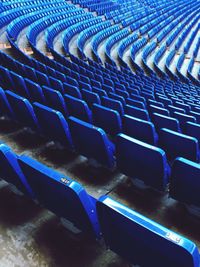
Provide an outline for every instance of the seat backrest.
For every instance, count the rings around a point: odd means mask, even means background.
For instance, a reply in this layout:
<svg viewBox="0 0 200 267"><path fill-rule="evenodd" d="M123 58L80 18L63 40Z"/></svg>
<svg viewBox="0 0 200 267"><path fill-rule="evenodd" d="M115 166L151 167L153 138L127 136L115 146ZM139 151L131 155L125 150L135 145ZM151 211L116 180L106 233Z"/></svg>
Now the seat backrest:
<svg viewBox="0 0 200 267"><path fill-rule="evenodd" d="M87 102L88 106L91 108L94 103L99 104L101 104L101 102L100 98L98 94L90 91L88 91L84 89L81 90L81 91L83 99Z"/></svg>
<svg viewBox="0 0 200 267"><path fill-rule="evenodd" d="M122 119L122 123L123 127L122 128L122 132L127 135L136 139L138 139L149 144L156 145L157 140L157 136L154 125L151 122L139 119L128 115L124 115Z"/></svg>
<svg viewBox="0 0 200 267"><path fill-rule="evenodd" d="M129 261L130 263L145 267L155 266L156 267L199 267L200 261L198 250L195 244L189 240L179 235L151 220L106 196L102 196L97 203L97 211L101 230L107 246L113 251Z"/></svg>
<svg viewBox="0 0 200 267"><path fill-rule="evenodd" d="M109 98L110 97L102 97L102 105L106 107L117 111L120 115L121 117L124 113L124 111L123 106L121 102L117 100Z"/></svg>
<svg viewBox="0 0 200 267"><path fill-rule="evenodd" d="M164 108L158 107L160 106L152 105L152 103L149 107L149 112L151 116L153 113L157 113L167 116L171 115L170 114L168 110Z"/></svg>
<svg viewBox="0 0 200 267"><path fill-rule="evenodd" d="M69 95L65 94L64 97L65 102L70 115L78 118L84 121L91 123L92 121L92 114L86 102L80 99L73 97Z"/></svg>
<svg viewBox="0 0 200 267"><path fill-rule="evenodd" d="M9 103L4 90L0 87L0 114L4 116L6 115L12 118L14 117L14 114L12 109Z"/></svg>
<svg viewBox="0 0 200 267"><path fill-rule="evenodd" d="M64 93L80 99L82 99L82 96L79 89L77 89L79 88L70 84L64 83L63 82L63 87Z"/></svg>
<svg viewBox="0 0 200 267"><path fill-rule="evenodd" d="M33 197L33 193L19 165L17 160L18 156L7 146L3 144L0 144L0 163L1 161L0 168L0 178L6 181L11 184L15 185L17 188L19 190L25 194L29 196Z"/></svg>
<svg viewBox="0 0 200 267"><path fill-rule="evenodd" d="M121 118L119 114L116 110L113 110L97 104L93 104L93 108L92 108L94 123L97 126L103 129L104 131L112 136L114 136L120 132L122 128Z"/></svg>
<svg viewBox="0 0 200 267"><path fill-rule="evenodd" d="M190 136L195 137L198 141L200 145L200 125L196 123L190 122L186 122L185 129L185 134L186 134Z"/></svg>
<svg viewBox="0 0 200 267"><path fill-rule="evenodd" d="M28 126L35 130L39 130L39 127L37 119L32 106L30 102L27 99L20 96L8 90L7 89L6 94L7 98L10 105L11 106L15 116L15 119L20 123L25 126Z"/></svg>
<svg viewBox="0 0 200 267"><path fill-rule="evenodd" d="M170 197L171 197L183 203L196 206L200 208L200 195L199 191L200 185L200 168L199 164L196 163L191 161L184 158L178 157L174 162L172 166L172 172L170 182L170 189L169 193Z"/></svg>
<svg viewBox="0 0 200 267"><path fill-rule="evenodd" d="M100 128L96 127L91 124L85 122L73 117L69 117L69 125L72 138L75 149L76 150L81 154L90 159L95 159L96 161L104 166L112 169L114 166L114 155L113 146L112 144L107 137L104 131Z"/></svg>
<svg viewBox="0 0 200 267"><path fill-rule="evenodd" d="M62 94L64 93L63 84L61 81L55 78L50 76L49 79L51 89L52 88L58 91Z"/></svg>
<svg viewBox="0 0 200 267"><path fill-rule="evenodd" d="M198 141L196 138L177 132L164 128L163 127L160 131L159 136L159 141L160 145L164 150L166 152L167 156L170 161L175 159L177 157L184 157L193 161L198 162L199 158L199 146Z"/></svg>
<svg viewBox="0 0 200 267"><path fill-rule="evenodd" d="M70 148L71 150L73 146L72 143L71 135L69 129L68 124L61 112L52 109L46 106L36 102L32 104L39 123L40 127L42 131L45 136L46 137L59 142L64 146Z"/></svg>
<svg viewBox="0 0 200 267"><path fill-rule="evenodd" d="M158 131L162 128L166 128L174 131L180 132L180 128L179 121L177 119L160 114L156 113L153 113L152 119L156 128Z"/></svg>
<svg viewBox="0 0 200 267"><path fill-rule="evenodd" d="M42 88L39 86L40 85L28 79L25 79L26 86L30 96L30 100L33 102L37 102L36 101L43 104L45 103L45 98Z"/></svg>
<svg viewBox="0 0 200 267"><path fill-rule="evenodd" d="M186 122L188 122L188 121L196 123L196 118L193 116L188 115L177 112L174 112L173 117L174 117L179 120L180 125L183 132L185 131L186 126Z"/></svg>
<svg viewBox="0 0 200 267"><path fill-rule="evenodd" d="M125 115L130 115L128 116L136 117L136 118L148 121L150 120L149 115L147 110L145 110L135 107L128 105L126 105L125 108Z"/></svg>
<svg viewBox="0 0 200 267"><path fill-rule="evenodd" d="M154 188L161 191L165 189L168 183L169 170L168 167L165 152L161 149L148 144L138 140L130 137L124 134L119 134L116 141L116 152L117 166L120 171L126 175L134 179L135 178L142 180L145 184Z"/></svg>
<svg viewBox="0 0 200 267"><path fill-rule="evenodd" d="M35 195L35 197L40 203L53 212L58 216L66 219L73 223L76 227L84 231L95 234L97 237L99 234L99 230L97 218L96 214L95 201L92 197L90 197L81 185L62 174L48 167L29 157L23 155L18 158L19 164L23 172Z"/></svg>
<svg viewBox="0 0 200 267"><path fill-rule="evenodd" d="M61 93L60 92L48 87L44 86L43 85L43 90L47 105L52 108L59 111L64 115L62 116L68 116L68 111L65 102Z"/></svg>

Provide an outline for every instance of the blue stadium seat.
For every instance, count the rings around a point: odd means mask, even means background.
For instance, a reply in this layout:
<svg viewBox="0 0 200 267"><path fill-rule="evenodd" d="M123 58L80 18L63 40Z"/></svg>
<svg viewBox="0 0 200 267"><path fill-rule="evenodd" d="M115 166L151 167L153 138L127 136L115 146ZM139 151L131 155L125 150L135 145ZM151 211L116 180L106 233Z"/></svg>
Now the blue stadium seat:
<svg viewBox="0 0 200 267"><path fill-rule="evenodd" d="M91 124L85 122L73 117L69 117L69 125L75 150L76 150L82 155L90 159L94 159L95 160L100 164L106 167L111 169L113 168L115 164L114 157L114 150L115 152L114 145L109 140L104 131L100 128L95 127Z"/></svg>
<svg viewBox="0 0 200 267"><path fill-rule="evenodd" d="M155 126L158 131L162 128L166 128L174 131L180 132L180 128L179 121L177 119L173 118L163 115L157 113L153 113L152 118L153 121Z"/></svg>
<svg viewBox="0 0 200 267"><path fill-rule="evenodd" d="M185 134L189 135L190 136L195 137L198 141L200 145L200 124L198 124L191 122L186 122L185 129Z"/></svg>
<svg viewBox="0 0 200 267"><path fill-rule="evenodd" d="M53 212L58 216L65 219L69 221L73 224L79 229L83 231L96 236L97 238L99 235L99 227L97 218L95 210L96 210L95 206L96 202L84 189L81 185L62 174L57 172L50 168L29 157L23 155L18 158L19 164L24 174L34 193L35 197L40 203Z"/></svg>
<svg viewBox="0 0 200 267"><path fill-rule="evenodd" d="M159 136L159 141L160 145L164 150L166 153L169 160L172 161L177 157L184 157L190 160L197 162L199 161L199 146L198 141L197 139L177 132L164 128L163 127L160 131Z"/></svg>
<svg viewBox="0 0 200 267"><path fill-rule="evenodd" d="M3 116L7 116L11 118L15 118L14 117L13 111L8 101L4 90L0 87L0 115Z"/></svg>
<svg viewBox="0 0 200 267"><path fill-rule="evenodd" d="M121 132L122 126L121 118L119 114L116 110L113 110L97 104L93 104L93 108L92 108L94 123L97 126L103 129L106 133L112 135L110 136L114 136L120 132Z"/></svg>
<svg viewBox="0 0 200 267"><path fill-rule="evenodd" d="M126 175L132 178L136 178L143 181L147 185L161 191L165 190L168 183L169 170L165 154L163 150L128 136L123 134L119 134L116 141L116 152L117 166L120 171Z"/></svg>
<svg viewBox="0 0 200 267"><path fill-rule="evenodd" d="M147 143L149 144L156 145L157 143L157 136L154 125L151 122L139 119L128 115L124 115L122 119L122 123L123 127L122 128L122 132L127 135L134 138Z"/></svg>
<svg viewBox="0 0 200 267"><path fill-rule="evenodd" d="M97 211L101 230L107 246L113 251L127 260L132 264L139 266L148 267L199 267L200 263L200 257L198 251L198 249L194 243L187 239L179 235L151 220L125 206L106 196L102 196L97 202Z"/></svg>
<svg viewBox="0 0 200 267"><path fill-rule="evenodd" d="M44 104L46 102L43 90L42 89L38 84L26 78L24 79L25 81L28 92L29 93L31 102L38 102Z"/></svg>
<svg viewBox="0 0 200 267"><path fill-rule="evenodd" d="M179 201L186 204L200 208L200 196L199 192L200 184L200 165L184 158L178 157L174 162L172 167L172 171L170 183L170 189L169 193L170 197Z"/></svg>
<svg viewBox="0 0 200 267"><path fill-rule="evenodd" d="M125 114L130 116L135 117L139 119L148 121L150 120L149 115L147 110L145 110L135 107L128 105L126 105L125 108Z"/></svg>
<svg viewBox="0 0 200 267"><path fill-rule="evenodd" d="M162 108L158 106L154 105L150 105L149 108L149 112L151 116L153 113L158 113L165 116L170 116L170 114L168 110L164 108Z"/></svg>
<svg viewBox="0 0 200 267"><path fill-rule="evenodd" d="M46 106L36 102L32 104L39 123L41 129L43 134L48 138L51 140L57 141L65 147L71 149L73 148L71 136L69 129L68 124L65 119L61 112L52 109Z"/></svg>
<svg viewBox="0 0 200 267"><path fill-rule="evenodd" d="M90 108L92 108L92 106L94 103L99 104L101 104L101 102L100 98L98 94L84 89L81 90L81 91L83 99L85 100Z"/></svg>
<svg viewBox="0 0 200 267"><path fill-rule="evenodd" d="M121 117L124 113L124 111L122 103L118 100L112 99L108 97L102 97L102 105L106 107L117 111L120 115Z"/></svg>
<svg viewBox="0 0 200 267"><path fill-rule="evenodd" d="M186 122L190 121L191 122L196 123L196 118L193 116L188 115L177 112L174 112L173 118L174 117L179 120L180 125L183 132L185 131L186 123Z"/></svg>
<svg viewBox="0 0 200 267"><path fill-rule="evenodd" d="M70 84L64 83L63 82L63 86L64 94L67 94L77 98L82 99L82 96L80 91L77 87Z"/></svg>
<svg viewBox="0 0 200 267"><path fill-rule="evenodd" d="M0 169L0 178L15 186L15 187L23 193L27 195L32 197L33 193L29 185L26 180L22 171L17 161L18 156L7 146L1 143L0 146L0 162L1 160Z"/></svg>
<svg viewBox="0 0 200 267"><path fill-rule="evenodd" d="M92 121L92 115L91 111L88 106L86 102L80 99L73 97L69 95L65 94L64 97L65 102L68 110L69 111L69 115L72 116L76 117L84 121L91 123Z"/></svg>
<svg viewBox="0 0 200 267"><path fill-rule="evenodd" d="M15 118L16 121L24 126L27 126L33 129L33 130L40 131L37 119L32 106L30 102L27 99L20 96L8 90L7 89L6 94L7 98L9 103L12 108Z"/></svg>

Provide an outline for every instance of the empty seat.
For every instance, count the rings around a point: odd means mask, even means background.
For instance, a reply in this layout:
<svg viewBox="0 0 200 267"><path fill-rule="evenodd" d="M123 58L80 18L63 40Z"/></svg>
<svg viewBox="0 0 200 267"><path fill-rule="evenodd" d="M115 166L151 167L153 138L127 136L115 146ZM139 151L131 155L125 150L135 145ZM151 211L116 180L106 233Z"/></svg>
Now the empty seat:
<svg viewBox="0 0 200 267"><path fill-rule="evenodd" d="M117 111L120 115L121 117L124 113L124 111L122 103L120 101L113 99L108 98L110 97L102 97L102 105L106 107Z"/></svg>
<svg viewBox="0 0 200 267"><path fill-rule="evenodd" d="M78 118L87 122L92 122L92 115L91 111L88 106L86 102L80 99L78 99L69 95L65 94L64 97L67 108L69 112L70 116L73 116Z"/></svg>
<svg viewBox="0 0 200 267"><path fill-rule="evenodd" d="M85 232L91 233L96 236L99 236L99 228L96 214L95 210L95 203L94 198L90 197L81 185L62 174L57 172L50 168L24 155L21 155L18 160L24 174L34 193L35 197L40 203L53 212L58 216L64 218L72 223L79 229Z"/></svg>
<svg viewBox="0 0 200 267"><path fill-rule="evenodd" d="M14 114L12 109L9 103L4 90L0 87L0 115L3 116L8 116L12 118L14 118Z"/></svg>
<svg viewBox="0 0 200 267"><path fill-rule="evenodd" d="M24 175L17 161L18 156L7 146L3 144L0 144L0 162L1 160L0 169L0 178L15 186L15 187L23 193L28 195L32 197L33 195L32 191L24 176Z"/></svg>
<svg viewBox="0 0 200 267"><path fill-rule="evenodd" d="M116 141L116 153L117 165L120 171L126 175L132 178L136 178L143 181L147 185L152 187L158 190L165 190L166 186L167 186L168 182L169 171L165 153L162 149L153 146L135 139L123 134L119 134Z"/></svg>
<svg viewBox="0 0 200 267"><path fill-rule="evenodd" d="M62 145L71 149L73 148L70 131L69 132L68 124L65 119L61 112L52 109L44 105L35 102L33 105L40 127L41 128L44 135L51 140L57 141L62 144Z"/></svg>
<svg viewBox="0 0 200 267"><path fill-rule="evenodd" d="M180 128L179 121L177 119L173 118L163 115L157 113L153 113L152 119L156 128L158 131L162 128L166 128L174 131L180 132Z"/></svg>
<svg viewBox="0 0 200 267"><path fill-rule="evenodd" d="M38 130L39 132L39 127L37 119L32 106L30 102L27 99L20 96L10 91L6 91L6 95L9 103L12 108L13 112L14 112L15 120L20 123L24 126L28 126L35 130Z"/></svg>
<svg viewBox="0 0 200 267"><path fill-rule="evenodd" d="M138 139L149 144L156 145L157 141L157 136L154 125L150 122L133 117L132 116L124 115L122 119L122 126L123 124L122 132L127 135L134 138Z"/></svg>
<svg viewBox="0 0 200 267"><path fill-rule="evenodd" d="M200 209L200 165L196 163L186 159L179 157L174 162L172 167L172 171L170 183L170 189L169 193L171 197L183 203L190 205L196 206Z"/></svg>
<svg viewBox="0 0 200 267"><path fill-rule="evenodd" d="M149 108L149 112L151 116L153 113L158 113L166 116L170 116L170 114L168 110L164 108L158 107L160 106L150 105Z"/></svg>
<svg viewBox="0 0 200 267"><path fill-rule="evenodd" d="M200 263L200 259L198 249L194 243L149 219L134 211L106 196L102 196L97 203L97 211L101 230L107 246L116 253L120 255L131 263L141 266L146 267L198 267Z"/></svg>
<svg viewBox="0 0 200 267"><path fill-rule="evenodd" d="M128 105L126 105L125 108L125 114L130 116L138 118L144 120L148 121L150 120L149 115L147 110L145 110L135 107Z"/></svg>
<svg viewBox="0 0 200 267"><path fill-rule="evenodd" d="M94 104L92 109L93 113L94 124L99 127L103 129L104 131L112 136L114 136L120 132L122 128L121 118L119 114L116 110L113 110L97 104Z"/></svg>
<svg viewBox="0 0 200 267"><path fill-rule="evenodd" d="M88 106L91 108L94 103L99 104L101 104L101 101L99 95L96 93L83 89L81 92L82 94L83 99L87 102Z"/></svg>
<svg viewBox="0 0 200 267"><path fill-rule="evenodd" d="M36 83L28 79L25 79L26 86L28 90L30 96L30 100L33 102L38 102L44 104L45 102L45 98L44 93L41 87Z"/></svg>
<svg viewBox="0 0 200 267"><path fill-rule="evenodd" d="M174 112L173 118L174 117L179 120L180 125L183 132L185 131L186 123L188 121L196 123L196 118L193 116L188 115L177 112Z"/></svg>
<svg viewBox="0 0 200 267"><path fill-rule="evenodd" d="M198 141L197 139L187 135L183 134L164 128L163 127L160 131L159 136L159 141L160 145L165 151L169 160L171 161L175 159L177 157L184 157L191 160L198 162L199 158L199 154Z"/></svg>
<svg viewBox="0 0 200 267"><path fill-rule="evenodd" d="M114 157L114 147L112 143L111 143L103 130L94 126L91 124L85 122L73 117L69 117L69 121L70 131L72 135L73 144L74 144L76 150L81 154L86 157L90 159L94 159L95 160L100 164L111 169L113 168L115 164Z"/></svg>
<svg viewBox="0 0 200 267"><path fill-rule="evenodd" d="M129 98L128 99L127 97L126 102L128 105L136 107L141 109L145 109L145 105L144 102L136 100Z"/></svg>
<svg viewBox="0 0 200 267"><path fill-rule="evenodd" d="M195 137L198 141L200 145L200 124L198 124L191 122L186 122L185 130L185 134L186 134L190 136Z"/></svg>
<svg viewBox="0 0 200 267"><path fill-rule="evenodd" d="M82 99L82 96L79 89L76 87L70 84L64 83L63 82L63 87L64 93L80 99Z"/></svg>

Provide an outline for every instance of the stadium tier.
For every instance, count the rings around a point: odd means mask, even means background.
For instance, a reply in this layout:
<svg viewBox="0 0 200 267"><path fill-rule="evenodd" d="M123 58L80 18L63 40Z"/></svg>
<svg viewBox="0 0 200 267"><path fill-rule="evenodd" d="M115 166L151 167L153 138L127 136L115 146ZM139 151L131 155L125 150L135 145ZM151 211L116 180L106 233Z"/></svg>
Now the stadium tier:
<svg viewBox="0 0 200 267"><path fill-rule="evenodd" d="M180 205L184 209L183 213L191 216L200 228L200 0L127 0L68 0L0 0L0 143L0 178L8 183L19 198L22 193L28 201L33 201L50 211L73 227L98 243L102 241L111 250L131 264L143 267L200 267L200 238L199 233L195 236L188 234L193 229L188 226L187 234L174 225L158 219L162 212L158 209L153 211L158 217L150 216L139 208L132 208L129 202L117 197L116 188L122 184L130 183L133 189L148 197L142 201L144 206L150 195L163 196L165 200L161 199L162 209L174 209L174 205ZM93 173L109 173L114 179L112 186L107 180L106 190L97 189L94 181L81 181L81 177L70 177L70 168L66 167L60 171L60 165L54 169L54 164L42 163L37 148L27 149L32 156L26 155L26 148L18 151L17 144L13 145L12 134L1 132L5 120L9 123L14 132L16 127L33 135L36 140L42 140L44 150L52 143L56 150L62 150L76 158L72 163L81 165L83 158L89 169L93 168ZM166 204L166 199L173 202L172 206ZM83 167L82 175L87 176L87 172ZM102 193L96 195L96 190ZM90 265L75 265L82 267Z"/></svg>

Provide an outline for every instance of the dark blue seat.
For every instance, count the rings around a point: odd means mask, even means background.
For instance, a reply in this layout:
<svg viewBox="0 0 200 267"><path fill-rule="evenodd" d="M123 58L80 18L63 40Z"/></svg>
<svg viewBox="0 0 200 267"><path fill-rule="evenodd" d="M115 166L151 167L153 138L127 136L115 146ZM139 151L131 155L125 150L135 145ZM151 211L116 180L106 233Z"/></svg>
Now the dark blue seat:
<svg viewBox="0 0 200 267"><path fill-rule="evenodd" d="M97 218L96 213L95 203L96 201L89 195L87 193L81 185L62 174L57 172L50 168L22 154L18 159L19 164L21 167L24 174L34 193L35 197L40 203L53 212L58 216L64 218L72 223L79 229L83 231L96 236L97 238L99 235L99 227Z"/></svg>
<svg viewBox="0 0 200 267"><path fill-rule="evenodd" d="M91 124L85 122L73 117L69 117L69 125L72 138L75 149L76 150L82 155L90 159L94 159L95 160L100 164L111 169L113 168L115 164L114 157L114 146L109 140L107 136L104 131L100 128L96 127Z"/></svg>
<svg viewBox="0 0 200 267"><path fill-rule="evenodd" d="M21 96L26 97L24 98L29 98L29 94L24 80L23 77L11 71L10 74L13 81L14 86L13 90L11 87L10 89Z"/></svg>
<svg viewBox="0 0 200 267"><path fill-rule="evenodd" d="M128 105L126 105L125 108L125 114L130 116L138 118L144 120L148 121L150 120L149 115L147 110L145 110L135 107Z"/></svg>
<svg viewBox="0 0 200 267"><path fill-rule="evenodd" d="M103 129L106 133L112 135L110 136L114 136L120 132L121 132L122 127L121 118L119 114L116 110L113 110L97 104L94 104L92 109L93 113L94 124L99 127Z"/></svg>
<svg viewBox="0 0 200 267"><path fill-rule="evenodd" d="M129 98L127 98L126 101L127 105L128 105L142 109L145 109L145 105L144 102L136 100Z"/></svg>
<svg viewBox="0 0 200 267"><path fill-rule="evenodd" d="M169 193L170 197L171 197L183 203L190 205L196 206L200 208L200 196L199 192L200 184L200 165L196 163L181 157L178 157L174 162L172 167L172 171L170 183L170 189Z"/></svg>
<svg viewBox="0 0 200 267"><path fill-rule="evenodd" d="M82 99L82 96L80 90L75 86L65 83L63 83L63 87L64 93L80 99Z"/></svg>
<svg viewBox="0 0 200 267"><path fill-rule="evenodd" d="M63 145L63 146L71 149L73 148L71 136L69 129L68 124L62 113L58 111L52 109L44 105L34 102L36 103L33 103L34 110L38 120L41 129L43 134L48 138L52 140L56 141Z"/></svg>
<svg viewBox="0 0 200 267"><path fill-rule="evenodd" d="M73 97L69 95L65 94L64 97L65 102L70 115L78 118L84 121L91 123L92 121L92 115L91 111L88 106L86 102L80 99Z"/></svg>
<svg viewBox="0 0 200 267"><path fill-rule="evenodd" d="M159 141L160 145L165 151L169 160L171 161L175 159L177 157L184 157L193 161L198 162L199 158L199 146L198 141L197 139L181 133L177 132L164 128L163 127L160 131L159 136Z"/></svg>
<svg viewBox="0 0 200 267"><path fill-rule="evenodd" d="M196 123L196 118L193 116L188 115L177 112L174 112L173 118L174 117L179 120L180 125L183 132L185 131L185 129L186 125L185 127L186 122L190 121L191 122Z"/></svg>
<svg viewBox="0 0 200 267"><path fill-rule="evenodd" d="M20 123L24 126L28 126L32 128L33 130L40 131L39 128L38 122L32 106L30 102L27 99L20 96L12 92L7 90L6 93L7 98L9 103L12 108L14 115L15 120L19 123Z"/></svg>
<svg viewBox="0 0 200 267"><path fill-rule="evenodd" d="M106 107L117 111L120 115L121 117L124 113L124 111L123 106L121 102L117 100L109 98L110 97L102 97L102 105Z"/></svg>
<svg viewBox="0 0 200 267"><path fill-rule="evenodd" d="M134 179L136 178L143 181L147 185L161 191L165 190L168 183L169 172L165 152L161 149L148 144L123 134L119 134L116 141L116 152L117 166L120 171L124 174Z"/></svg>
<svg viewBox="0 0 200 267"><path fill-rule="evenodd" d="M38 102L44 104L46 102L44 94L42 88L39 86L40 85L26 78L25 80L24 78L26 85L27 89L30 96L30 100L33 102Z"/></svg>
<svg viewBox="0 0 200 267"><path fill-rule="evenodd" d="M153 121L155 126L158 131L162 128L166 128L174 131L180 132L180 128L179 121L177 119L173 118L163 115L157 113L153 113L152 118Z"/></svg>
<svg viewBox="0 0 200 267"><path fill-rule="evenodd" d="M33 195L32 191L24 176L24 175L19 165L17 160L18 156L7 146L3 144L0 144L0 162L1 160L0 169L0 178L15 186L15 187L23 193L28 195L32 197Z"/></svg>
<svg viewBox="0 0 200 267"><path fill-rule="evenodd" d="M132 264L147 267L199 267L200 259L198 249L194 243L149 219L134 211L106 196L102 196L97 203L97 211L101 230L107 247L127 260Z"/></svg>
<svg viewBox="0 0 200 267"><path fill-rule="evenodd" d="M168 105L168 107L167 107L170 112L170 113L172 117L174 113L177 112L184 114L185 114L185 110L181 108L176 107L172 105Z"/></svg>
<svg viewBox="0 0 200 267"><path fill-rule="evenodd" d="M149 112L151 116L153 113L158 113L166 116L170 116L170 114L168 110L164 108L158 107L160 106L150 105L149 108Z"/></svg>
<svg viewBox="0 0 200 267"><path fill-rule="evenodd" d="M101 102L100 98L98 94L84 89L81 90L81 91L83 99L85 100L90 108L92 108L92 106L94 103L99 104L101 104Z"/></svg>
<svg viewBox="0 0 200 267"><path fill-rule="evenodd" d="M59 111L66 117L68 116L68 110L65 103L64 99L61 93L60 92L45 86L43 86L43 90L47 105L52 108Z"/></svg>
<svg viewBox="0 0 200 267"><path fill-rule="evenodd" d="M154 125L150 122L133 117L128 115L124 115L122 119L122 123L123 127L122 128L122 132L127 135L134 138L147 143L149 144L156 145L157 143L157 136Z"/></svg>
<svg viewBox="0 0 200 267"><path fill-rule="evenodd" d="M186 122L185 129L185 134L189 135L190 136L195 137L198 141L200 145L200 124L198 124L191 122Z"/></svg>
<svg viewBox="0 0 200 267"><path fill-rule="evenodd" d="M49 79L51 89L52 88L58 91L63 94L64 93L63 84L61 81L55 78L50 76Z"/></svg>
<svg viewBox="0 0 200 267"><path fill-rule="evenodd" d="M7 116L11 118L14 118L14 114L12 109L9 103L4 90L0 87L0 115L3 116Z"/></svg>

